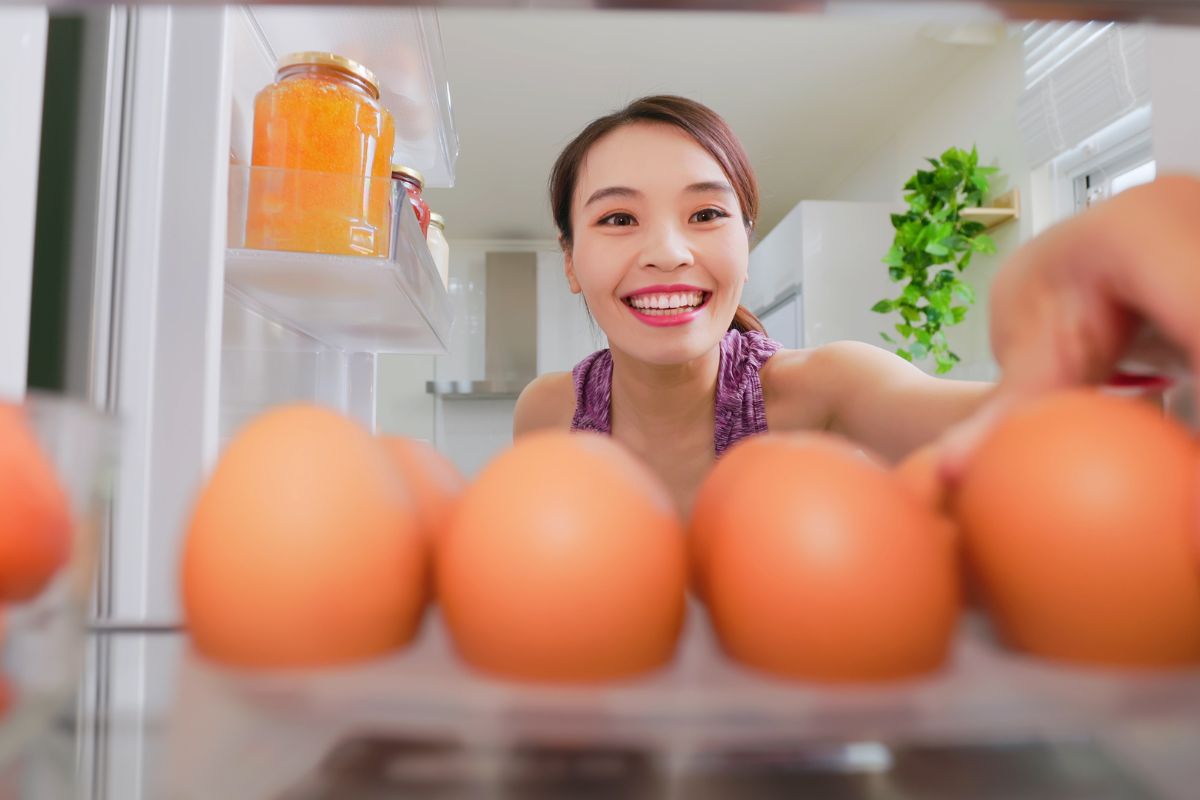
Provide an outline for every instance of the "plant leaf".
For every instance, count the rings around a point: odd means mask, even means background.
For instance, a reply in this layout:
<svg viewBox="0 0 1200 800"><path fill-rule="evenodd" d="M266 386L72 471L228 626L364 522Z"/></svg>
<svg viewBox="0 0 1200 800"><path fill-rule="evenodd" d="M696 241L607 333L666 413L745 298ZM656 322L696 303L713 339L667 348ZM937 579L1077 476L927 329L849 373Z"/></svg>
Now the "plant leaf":
<svg viewBox="0 0 1200 800"><path fill-rule="evenodd" d="M911 355L914 360L924 359L928 354L928 347L924 344L920 342L915 342L911 348Z"/></svg>
<svg viewBox="0 0 1200 800"><path fill-rule="evenodd" d="M984 234L980 234L973 239L972 244L975 251L985 253L996 253L996 246L993 240L988 236Z"/></svg>
<svg viewBox="0 0 1200 800"><path fill-rule="evenodd" d="M877 302L871 307L871 311L878 313L889 313L895 309L895 301L889 299L885 299Z"/></svg>
<svg viewBox="0 0 1200 800"><path fill-rule="evenodd" d="M898 348L895 352L899 356L907 361L911 362L913 360L911 355L906 349L902 348Z"/></svg>
<svg viewBox="0 0 1200 800"><path fill-rule="evenodd" d="M890 344L897 344L897 342L889 335L885 332L880 332L881 338L886 342Z"/></svg>
<svg viewBox="0 0 1200 800"><path fill-rule="evenodd" d="M976 296L972 287L966 283L959 281L954 284L952 291L953 296L959 298L964 302L972 305L976 301Z"/></svg>

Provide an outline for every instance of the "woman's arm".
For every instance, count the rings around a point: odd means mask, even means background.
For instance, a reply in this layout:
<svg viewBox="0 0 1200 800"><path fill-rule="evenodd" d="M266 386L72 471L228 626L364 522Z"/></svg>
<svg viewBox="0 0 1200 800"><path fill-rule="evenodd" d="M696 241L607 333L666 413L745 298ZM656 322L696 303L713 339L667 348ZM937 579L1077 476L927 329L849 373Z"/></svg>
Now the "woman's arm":
<svg viewBox="0 0 1200 800"><path fill-rule="evenodd" d="M763 384L775 405L788 404L822 409L826 429L850 438L895 463L913 450L939 437L948 428L969 417L983 405L994 385L987 383L942 379L929 376L907 361L879 347L857 341L841 341L804 351L783 351L770 360L780 359ZM803 424L790 425L785 418L784 424L771 427L793 428L816 427Z"/></svg>
<svg viewBox="0 0 1200 800"><path fill-rule="evenodd" d="M1046 392L1104 380L1124 356L1133 355L1139 326L1149 322L1160 336L1153 366L1200 377L1200 179L1176 174L1130 190L1052 228L1025 244L999 271L990 292L991 346L1003 371L1002 380L989 404L965 424L957 427L943 443L942 473L950 480L962 472L975 446L1010 409Z"/></svg>
<svg viewBox="0 0 1200 800"><path fill-rule="evenodd" d="M514 439L535 431L545 429L569 429L573 418L575 401L572 374L567 372L545 374L536 378L521 392L514 410L513 435Z"/></svg>

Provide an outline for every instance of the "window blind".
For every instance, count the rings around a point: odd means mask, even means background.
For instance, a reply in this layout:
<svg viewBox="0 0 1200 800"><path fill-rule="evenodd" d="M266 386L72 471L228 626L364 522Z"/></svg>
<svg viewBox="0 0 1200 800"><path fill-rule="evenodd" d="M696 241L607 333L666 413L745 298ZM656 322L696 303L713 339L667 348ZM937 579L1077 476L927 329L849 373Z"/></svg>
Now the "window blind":
<svg viewBox="0 0 1200 800"><path fill-rule="evenodd" d="M1140 27L1104 22L1030 22L1023 26L1025 88L1018 102L1018 122L1031 166L1037 166L1078 145L1085 139L1136 108L1149 102L1149 82L1145 31Z"/></svg>

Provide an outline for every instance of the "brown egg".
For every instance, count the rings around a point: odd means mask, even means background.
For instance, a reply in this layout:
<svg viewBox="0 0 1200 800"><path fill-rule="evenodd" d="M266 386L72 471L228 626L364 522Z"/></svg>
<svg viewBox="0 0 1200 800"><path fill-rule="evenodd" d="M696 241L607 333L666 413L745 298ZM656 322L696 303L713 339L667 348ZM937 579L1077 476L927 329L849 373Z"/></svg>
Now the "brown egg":
<svg viewBox="0 0 1200 800"><path fill-rule="evenodd" d="M0 402L0 599L11 601L27 600L37 595L69 557L71 548L72 522L68 496L59 481L52 464L38 443L27 421L23 407Z"/></svg>
<svg viewBox="0 0 1200 800"><path fill-rule="evenodd" d="M919 448L911 453L895 467L894 473L901 483L937 515L938 519L936 529L956 550L956 556L959 561L962 589L962 598L966 606L974 608L981 607L978 582L970 573L970 567L961 549L961 534L950 513L950 493L947 485L938 475L939 461L939 451L936 443L930 443Z"/></svg>
<svg viewBox="0 0 1200 800"><path fill-rule="evenodd" d="M902 678L933 670L944 662L954 631L959 601L954 549L938 529L938 518L885 468L843 441L822 434L768 434L744 441L720 460L701 486L690 528L696 569L717 635L728 655L750 666L787 677L825 681L866 681Z"/></svg>
<svg viewBox="0 0 1200 800"><path fill-rule="evenodd" d="M1071 661L1130 666L1164 666L1200 662L1200 570L1191 538L1195 500L1194 449L1184 429L1142 403L1080 390L1048 396L1016 411L992 432L971 458L953 505L973 567L983 584L985 598L1000 633L1012 645L1038 655Z"/></svg>
<svg viewBox="0 0 1200 800"><path fill-rule="evenodd" d="M683 619L685 605L686 559L683 533L666 490L645 467L610 439L592 434L549 432L526 437L489 464L462 497L447 536L441 541L436 560L439 601L458 652L471 665L508 678L563 682L598 681L628 677L662 666L672 657Z"/></svg>
<svg viewBox="0 0 1200 800"><path fill-rule="evenodd" d="M6 675L0 673L0 720L7 716L17 702L19 693L17 688L11 679Z"/></svg>
<svg viewBox="0 0 1200 800"><path fill-rule="evenodd" d="M431 545L444 532L457 501L467 486L467 482L451 461L431 446L423 442L399 436L380 436L380 440L403 476L414 501L421 528Z"/></svg>
<svg viewBox="0 0 1200 800"><path fill-rule="evenodd" d="M182 570L183 598L188 630L198 650L217 661L247 667L302 667L336 664L380 655L405 645L417 631L425 597L428 550L401 478L382 446L359 425L331 411L299 404L272 410L255 419L228 445L196 504L184 547Z"/></svg>

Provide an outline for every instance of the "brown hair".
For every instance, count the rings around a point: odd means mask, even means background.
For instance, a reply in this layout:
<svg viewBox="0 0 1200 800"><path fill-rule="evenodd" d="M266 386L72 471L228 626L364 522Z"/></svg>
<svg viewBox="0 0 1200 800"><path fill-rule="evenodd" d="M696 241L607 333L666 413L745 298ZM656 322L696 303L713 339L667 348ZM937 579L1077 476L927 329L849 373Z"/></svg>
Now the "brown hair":
<svg viewBox="0 0 1200 800"><path fill-rule="evenodd" d="M593 121L566 146L554 164L549 183L552 212L564 248L570 248L572 243L571 205L581 166L587 153L597 141L621 126L639 122L649 122L672 125L688 134L716 160L730 181L742 210L743 220L748 232L752 230L757 216L759 199L757 180L745 151L729 126L719 115L703 104L679 96L659 95L640 98L622 109ZM730 327L743 332L754 331L765 333L764 327L753 313L739 304Z"/></svg>

